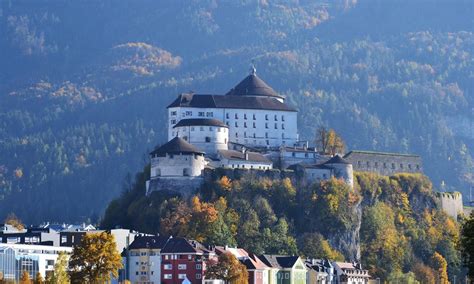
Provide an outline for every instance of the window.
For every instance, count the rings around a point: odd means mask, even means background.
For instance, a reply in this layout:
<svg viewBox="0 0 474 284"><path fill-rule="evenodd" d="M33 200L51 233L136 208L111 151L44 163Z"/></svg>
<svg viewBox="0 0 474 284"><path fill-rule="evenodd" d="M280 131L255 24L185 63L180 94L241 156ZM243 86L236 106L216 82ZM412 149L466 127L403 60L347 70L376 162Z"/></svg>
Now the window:
<svg viewBox="0 0 474 284"><path fill-rule="evenodd" d="M253 138L256 138L256 134L254 132L253 134ZM255 142L254 141L254 143L255 143Z"/></svg>
<svg viewBox="0 0 474 284"><path fill-rule="evenodd" d="M206 117L213 117L213 112L206 112Z"/></svg>
<svg viewBox="0 0 474 284"><path fill-rule="evenodd" d="M236 118L234 119L238 119L238 114L236 112L234 117Z"/></svg>
<svg viewBox="0 0 474 284"><path fill-rule="evenodd" d="M247 128L247 124L248 123L244 122L244 128Z"/></svg>
<svg viewBox="0 0 474 284"><path fill-rule="evenodd" d="M275 130L276 129L278 129L278 124L276 122L274 125Z"/></svg>
<svg viewBox="0 0 474 284"><path fill-rule="evenodd" d="M196 275L196 279L201 279L201 274L197 273Z"/></svg>
<svg viewBox="0 0 474 284"><path fill-rule="evenodd" d="M211 142L211 138L209 137L205 137L205 142L210 143Z"/></svg>
<svg viewBox="0 0 474 284"><path fill-rule="evenodd" d="M200 131L204 131L204 127L201 126L200 129Z"/></svg>
<svg viewBox="0 0 474 284"><path fill-rule="evenodd" d="M277 115L274 115L274 120L277 121L278 121Z"/></svg>
<svg viewBox="0 0 474 284"><path fill-rule="evenodd" d="M257 123L253 122L253 128L256 128L256 124Z"/></svg>
<svg viewBox="0 0 474 284"><path fill-rule="evenodd" d="M269 145L269 140L266 140L266 145Z"/></svg>
<svg viewBox="0 0 474 284"><path fill-rule="evenodd" d="M238 133L236 131L235 136L236 137L238 137Z"/></svg>
<svg viewBox="0 0 474 284"><path fill-rule="evenodd" d="M408 164L408 167L411 171L412 167L411 164Z"/></svg>
<svg viewBox="0 0 474 284"><path fill-rule="evenodd" d="M178 274L178 279L185 279L186 278L186 274Z"/></svg>
<svg viewBox="0 0 474 284"><path fill-rule="evenodd" d="M178 115L177 114L177 112L175 111L171 111L171 115L174 116Z"/></svg>
<svg viewBox="0 0 474 284"><path fill-rule="evenodd" d="M167 270L172 270L172 264L164 264L164 269Z"/></svg>
<svg viewBox="0 0 474 284"><path fill-rule="evenodd" d="M283 123L281 126L282 129L285 129L285 125Z"/></svg>
<svg viewBox="0 0 474 284"><path fill-rule="evenodd" d="M285 136L283 132L282 135L282 139L285 139Z"/></svg>
<svg viewBox="0 0 474 284"><path fill-rule="evenodd" d="M146 256L148 254L145 252L141 252L142 257L143 256Z"/></svg>
<svg viewBox="0 0 474 284"><path fill-rule="evenodd" d="M221 132L221 128L219 126L217 129L217 132Z"/></svg>
<svg viewBox="0 0 474 284"><path fill-rule="evenodd" d="M200 117L204 117L204 112L198 112L198 116Z"/></svg>
<svg viewBox="0 0 474 284"><path fill-rule="evenodd" d="M375 162L374 165L375 168L379 167L378 166L378 162Z"/></svg>
<svg viewBox="0 0 474 284"><path fill-rule="evenodd" d="M296 156L295 152L292 152L292 157L295 157Z"/></svg>
<svg viewBox="0 0 474 284"><path fill-rule="evenodd" d="M178 264L178 269L181 270L186 270L187 269L187 265L185 264Z"/></svg>
<svg viewBox="0 0 474 284"><path fill-rule="evenodd" d="M395 163L392 163L392 169L395 169Z"/></svg>
<svg viewBox="0 0 474 284"><path fill-rule="evenodd" d="M256 116L257 115L253 114L253 120L256 120Z"/></svg>
<svg viewBox="0 0 474 284"><path fill-rule="evenodd" d="M370 167L370 162L368 160L366 163L367 167Z"/></svg>
<svg viewBox="0 0 474 284"><path fill-rule="evenodd" d="M172 279L172 274L164 274L164 279Z"/></svg>
<svg viewBox="0 0 474 284"><path fill-rule="evenodd" d="M213 131L213 127L209 127L209 131Z"/></svg>
<svg viewBox="0 0 474 284"><path fill-rule="evenodd" d="M362 163L363 162L359 161L357 163L359 168L360 166L361 168Z"/></svg>
<svg viewBox="0 0 474 284"><path fill-rule="evenodd" d="M265 118L265 120L268 120L268 115L266 113Z"/></svg>
<svg viewBox="0 0 474 284"><path fill-rule="evenodd" d="M285 118L283 114L281 117L282 122L283 121L285 121Z"/></svg>
<svg viewBox="0 0 474 284"><path fill-rule="evenodd" d="M176 120L174 119L172 119L171 122L171 124L176 124Z"/></svg>
<svg viewBox="0 0 474 284"><path fill-rule="evenodd" d="M188 260L191 260L192 259L192 255L188 255Z"/></svg>
<svg viewBox="0 0 474 284"><path fill-rule="evenodd" d="M187 136L183 136L183 139L186 141L188 141L188 137Z"/></svg>
<svg viewBox="0 0 474 284"><path fill-rule="evenodd" d="M416 165L416 169L419 170L420 168L420 166L418 165Z"/></svg>
<svg viewBox="0 0 474 284"><path fill-rule="evenodd" d="M403 169L403 164L400 164L400 168Z"/></svg>
<svg viewBox="0 0 474 284"><path fill-rule="evenodd" d="M192 116L192 111L186 111L186 116Z"/></svg>
<svg viewBox="0 0 474 284"><path fill-rule="evenodd" d="M305 153L305 158L308 158L308 153Z"/></svg>
<svg viewBox="0 0 474 284"><path fill-rule="evenodd" d="M246 120L247 119L247 115L245 113L244 115L244 119Z"/></svg>
<svg viewBox="0 0 474 284"><path fill-rule="evenodd" d="M191 127L191 131L195 131L195 128L193 127Z"/></svg>
<svg viewBox="0 0 474 284"><path fill-rule="evenodd" d="M54 265L54 260L47 260L47 265L49 266Z"/></svg>
<svg viewBox="0 0 474 284"><path fill-rule="evenodd" d="M67 242L67 236L61 236L61 243L63 243Z"/></svg>
<svg viewBox="0 0 474 284"><path fill-rule="evenodd" d="M265 128L268 129L268 123L265 123Z"/></svg>
<svg viewBox="0 0 474 284"><path fill-rule="evenodd" d="M165 255L165 260L168 260L169 258L169 256L167 255Z"/></svg>
<svg viewBox="0 0 474 284"><path fill-rule="evenodd" d="M247 135L246 132L244 132L244 136L246 139Z"/></svg>
<svg viewBox="0 0 474 284"><path fill-rule="evenodd" d="M268 138L268 133L266 131L265 136L265 138Z"/></svg>
<svg viewBox="0 0 474 284"><path fill-rule="evenodd" d="M235 125L235 127L238 127L238 122L236 120Z"/></svg>
<svg viewBox="0 0 474 284"><path fill-rule="evenodd" d="M229 113L226 113L226 119L229 119L230 118Z"/></svg>
<svg viewBox="0 0 474 284"><path fill-rule="evenodd" d="M383 168L387 168L387 165L384 161L383 166Z"/></svg>
<svg viewBox="0 0 474 284"><path fill-rule="evenodd" d="M136 275L139 275L139 273L140 272L136 271Z"/></svg>

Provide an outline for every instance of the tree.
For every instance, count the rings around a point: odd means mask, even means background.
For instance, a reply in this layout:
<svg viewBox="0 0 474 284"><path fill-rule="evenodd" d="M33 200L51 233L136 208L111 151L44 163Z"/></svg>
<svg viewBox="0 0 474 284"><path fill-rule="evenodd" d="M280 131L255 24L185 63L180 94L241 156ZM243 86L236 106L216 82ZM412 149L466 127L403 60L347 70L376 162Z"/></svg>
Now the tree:
<svg viewBox="0 0 474 284"><path fill-rule="evenodd" d="M4 223L10 225L14 227L18 230L23 230L25 227L21 220L13 213L10 213L6 218L4 221Z"/></svg>
<svg viewBox="0 0 474 284"><path fill-rule="evenodd" d="M53 273L48 275L46 281L49 284L54 284L58 283L62 284L66 284L70 283L69 276L67 272L69 256L64 252L59 252L58 257L54 266L54 270Z"/></svg>
<svg viewBox="0 0 474 284"><path fill-rule="evenodd" d="M20 278L20 282L18 283L23 284L30 284L31 282L29 273L26 271L22 271L21 277Z"/></svg>
<svg viewBox="0 0 474 284"><path fill-rule="evenodd" d="M248 272L246 268L233 254L227 252L219 255L217 262L210 262L207 270L206 271L206 278L211 279L218 279L223 280L228 283L248 284Z"/></svg>
<svg viewBox="0 0 474 284"><path fill-rule="evenodd" d="M44 280L40 272L37 272L35 277L34 284L43 284L44 282Z"/></svg>
<svg viewBox="0 0 474 284"><path fill-rule="evenodd" d="M437 284L447 284L449 283L448 279L447 270L447 263L443 256L437 252L436 251L432 257L432 267L435 269L436 281Z"/></svg>
<svg viewBox="0 0 474 284"><path fill-rule="evenodd" d="M342 154L345 149L345 144L342 138L332 129L327 130L325 127L321 126L317 129L316 136L316 145L320 152L320 153L328 155L334 155L338 153Z"/></svg>
<svg viewBox="0 0 474 284"><path fill-rule="evenodd" d="M117 250L114 236L106 232L102 232L100 233L93 233L84 235L80 245L74 247L69 263L71 282L76 283L91 283L109 281L111 276L115 278L118 277L118 269L122 268L121 256Z"/></svg>
<svg viewBox="0 0 474 284"><path fill-rule="evenodd" d="M463 224L461 231L460 248L464 266L468 269L468 274L470 278L474 278L474 210Z"/></svg>
<svg viewBox="0 0 474 284"><path fill-rule="evenodd" d="M306 233L300 238L299 242L299 246L301 253L307 257L312 258L328 259L338 261L344 261L344 256L338 251L332 248L329 243L321 234L317 233Z"/></svg>
<svg viewBox="0 0 474 284"><path fill-rule="evenodd" d="M435 280L434 271L429 267L420 262L417 262L412 269L413 273L414 273L417 280L421 283L435 283Z"/></svg>

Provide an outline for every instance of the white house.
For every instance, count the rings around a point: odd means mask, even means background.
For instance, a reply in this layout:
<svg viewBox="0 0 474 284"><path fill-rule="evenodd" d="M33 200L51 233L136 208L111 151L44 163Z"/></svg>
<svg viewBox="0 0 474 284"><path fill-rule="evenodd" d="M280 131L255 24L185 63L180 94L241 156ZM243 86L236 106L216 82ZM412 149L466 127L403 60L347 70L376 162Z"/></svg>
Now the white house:
<svg viewBox="0 0 474 284"><path fill-rule="evenodd" d="M230 168L251 169L266 170L273 169L273 162L263 155L259 153L247 151L245 148L241 151L233 150L218 150L217 161L213 161L212 163L215 167Z"/></svg>
<svg viewBox="0 0 474 284"><path fill-rule="evenodd" d="M284 97L278 94L262 80L253 72L245 78L225 95L217 95L188 93L179 95L177 99L168 106L168 141L176 136L175 126L183 119L216 119L225 123L229 128L228 138L230 142L242 144L253 147L278 147L282 145L293 145L298 141L297 124L297 111L284 102Z"/></svg>
<svg viewBox="0 0 474 284"><path fill-rule="evenodd" d="M365 284L369 282L370 276L368 270L364 270L360 264L355 263L337 262L333 262L334 269L335 273L336 283L345 284Z"/></svg>

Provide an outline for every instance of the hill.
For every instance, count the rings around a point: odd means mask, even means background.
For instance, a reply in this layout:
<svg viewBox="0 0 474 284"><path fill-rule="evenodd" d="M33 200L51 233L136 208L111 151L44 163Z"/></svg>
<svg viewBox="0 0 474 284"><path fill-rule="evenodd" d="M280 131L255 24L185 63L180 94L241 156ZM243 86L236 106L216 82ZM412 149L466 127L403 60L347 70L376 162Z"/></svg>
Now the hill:
<svg viewBox="0 0 474 284"><path fill-rule="evenodd" d="M340 132L350 148L415 153L423 156L426 173L437 188L467 191L473 180L474 110L473 83L474 41L472 7L467 0L449 6L443 1L401 1L396 7L383 1L335 1L329 4L318 1L150 1L117 2L61 1L1 1L0 6L0 152L0 217L13 211L27 222L96 220L103 212L106 204L132 183L126 173L134 173L146 163L148 151L164 140L166 114L165 107L179 92L190 91L224 93L245 76L251 60L255 62L258 74L276 90L284 94L299 110L299 126L302 139L314 140L315 128L322 123ZM418 11L424 11L424 17L419 17Z"/></svg>

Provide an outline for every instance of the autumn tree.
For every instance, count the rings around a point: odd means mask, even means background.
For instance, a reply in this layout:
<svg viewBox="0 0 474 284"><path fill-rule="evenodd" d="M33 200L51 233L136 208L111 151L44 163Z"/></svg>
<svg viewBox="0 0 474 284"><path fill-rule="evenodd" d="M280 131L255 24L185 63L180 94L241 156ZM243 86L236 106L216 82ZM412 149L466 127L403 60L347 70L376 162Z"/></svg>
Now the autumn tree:
<svg viewBox="0 0 474 284"><path fill-rule="evenodd" d="M54 266L54 270L52 274L47 275L46 283L51 284L59 283L63 284L67 284L70 282L68 272L67 273L68 265L68 261L69 257L67 253L63 252L59 252L58 257Z"/></svg>
<svg viewBox="0 0 474 284"><path fill-rule="evenodd" d="M80 245L74 247L69 263L70 275L72 283L93 283L110 281L111 277L118 278L118 269L122 268L121 256L117 250L114 236L106 232L102 232L100 233L93 233L84 235Z"/></svg>
<svg viewBox="0 0 474 284"><path fill-rule="evenodd" d="M327 155L334 155L338 153L341 154L345 151L345 144L342 138L332 129L327 130L324 126L320 126L316 132L316 145L320 152L321 153Z"/></svg>
<svg viewBox="0 0 474 284"><path fill-rule="evenodd" d="M445 259L442 255L437 252L435 252L431 259L432 265L432 266L435 270L435 278L437 284L447 284L449 283L448 279L447 270L447 263Z"/></svg>
<svg viewBox="0 0 474 284"><path fill-rule="evenodd" d="M4 223L12 226L18 230L23 230L25 227L21 220L13 213L10 213L6 218L4 221Z"/></svg>
<svg viewBox="0 0 474 284"><path fill-rule="evenodd" d="M208 267L206 271L206 278L211 279L218 279L223 280L227 283L234 284L248 284L248 272L245 265L242 264L233 254L229 253L224 253L219 256L217 262L211 260Z"/></svg>
<svg viewBox="0 0 474 284"><path fill-rule="evenodd" d="M435 277L434 272L431 268L424 264L420 261L419 261L413 266L412 270L415 275L416 279L421 283L435 283Z"/></svg>
<svg viewBox="0 0 474 284"><path fill-rule="evenodd" d="M23 284L29 284L31 283L30 276L28 272L24 270L23 272L22 270L22 273L20 277L20 282L18 283Z"/></svg>
<svg viewBox="0 0 474 284"><path fill-rule="evenodd" d="M34 284L43 284L44 282L43 276L42 276L40 272L37 272L36 275L34 282Z"/></svg>
<svg viewBox="0 0 474 284"><path fill-rule="evenodd" d="M460 243L460 248L464 265L464 266L468 268L468 274L470 278L474 278L474 212L472 212L470 216L465 221L462 226L461 236Z"/></svg>

